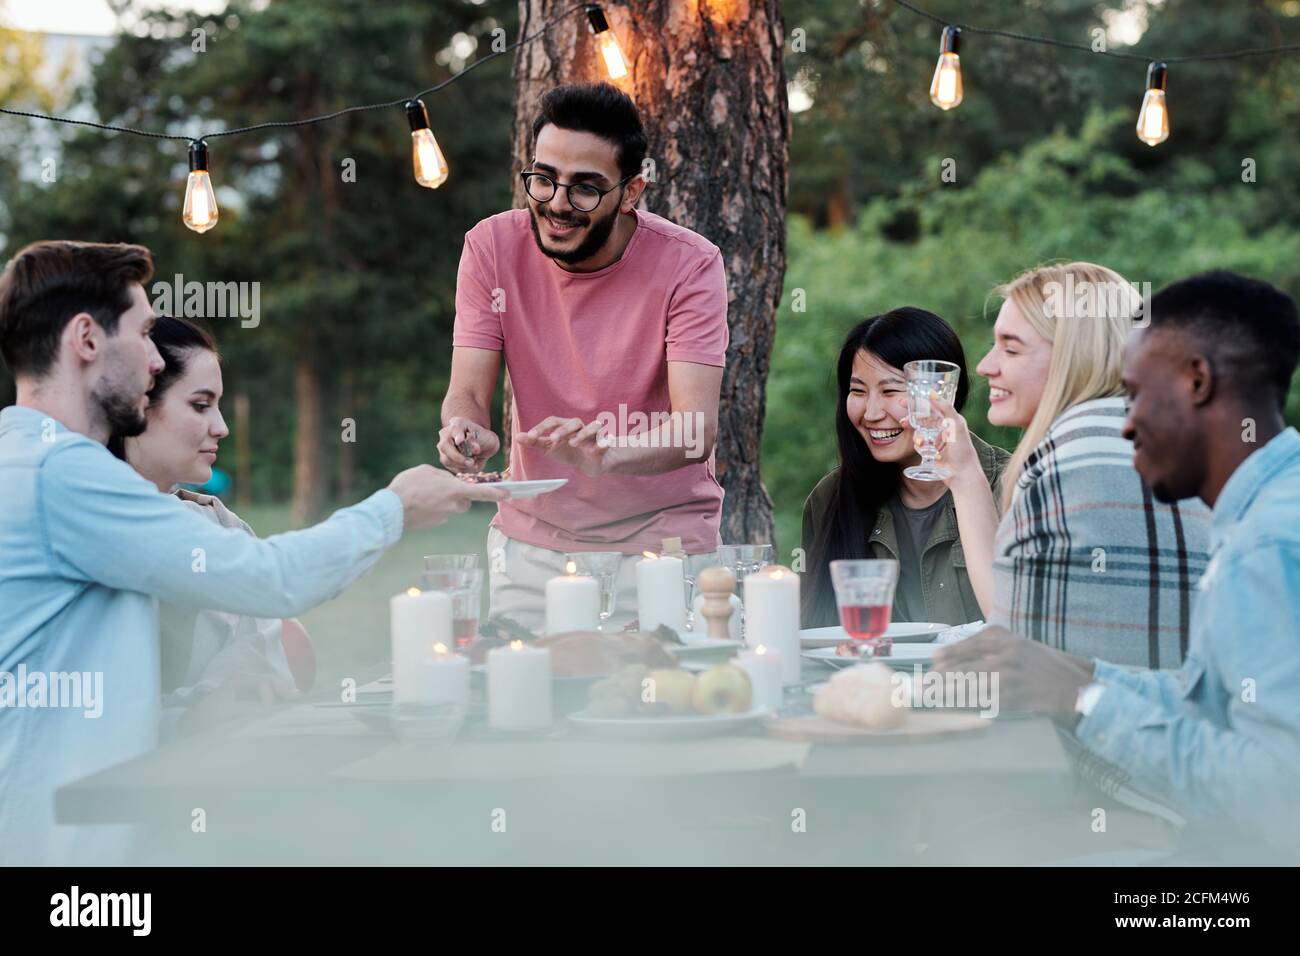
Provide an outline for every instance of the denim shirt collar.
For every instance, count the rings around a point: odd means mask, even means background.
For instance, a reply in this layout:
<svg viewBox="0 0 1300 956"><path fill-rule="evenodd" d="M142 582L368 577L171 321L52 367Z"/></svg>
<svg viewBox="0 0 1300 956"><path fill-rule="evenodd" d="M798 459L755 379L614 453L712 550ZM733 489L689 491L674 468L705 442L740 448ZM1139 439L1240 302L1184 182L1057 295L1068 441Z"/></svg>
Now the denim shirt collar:
<svg viewBox="0 0 1300 956"><path fill-rule="evenodd" d="M1294 427L1288 427L1261 448L1247 457L1233 473L1223 487L1213 510L1211 534L1211 551L1215 550L1233 526L1240 522L1260 491L1281 470L1300 456L1300 435Z"/></svg>

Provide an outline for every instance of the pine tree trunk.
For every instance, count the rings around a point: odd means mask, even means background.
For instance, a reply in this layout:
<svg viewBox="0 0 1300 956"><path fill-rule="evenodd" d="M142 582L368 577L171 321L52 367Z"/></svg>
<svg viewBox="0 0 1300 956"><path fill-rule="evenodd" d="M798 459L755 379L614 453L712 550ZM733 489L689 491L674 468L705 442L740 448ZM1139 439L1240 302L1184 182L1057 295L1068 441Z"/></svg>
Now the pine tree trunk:
<svg viewBox="0 0 1300 956"><path fill-rule="evenodd" d="M644 0L633 7L609 6L604 11L627 57L631 75L619 83L637 102L647 129L654 176L642 202L645 208L703 235L722 249L728 279L730 343L722 389L717 455L717 475L726 493L721 536L729 543L773 541L772 503L761 481L759 465L766 383L785 266L785 221L789 135L780 0ZM608 80L584 14L567 15L541 38L520 48L515 63L514 172L530 157L532 124L541 93L556 84ZM521 0L521 35L529 35L573 5L566 0ZM515 203L524 206L523 188L516 177ZM504 405L508 412L512 399L507 389Z"/></svg>
<svg viewBox="0 0 1300 956"><path fill-rule="evenodd" d="M295 360L295 390L296 424L294 448L294 475L292 505L292 520L299 528L318 518L323 506L321 424L321 386L318 372L309 349L302 349Z"/></svg>

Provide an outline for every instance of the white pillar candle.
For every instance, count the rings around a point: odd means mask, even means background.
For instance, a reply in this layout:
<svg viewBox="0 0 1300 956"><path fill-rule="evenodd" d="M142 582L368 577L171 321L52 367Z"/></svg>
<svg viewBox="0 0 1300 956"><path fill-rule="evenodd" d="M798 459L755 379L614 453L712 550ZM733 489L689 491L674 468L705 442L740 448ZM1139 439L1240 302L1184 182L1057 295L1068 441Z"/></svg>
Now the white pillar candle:
<svg viewBox="0 0 1300 956"><path fill-rule="evenodd" d="M550 650L527 645L520 641L513 641L508 646L491 650L487 655L489 724L492 728L506 730L529 730L548 726L552 719L552 696Z"/></svg>
<svg viewBox="0 0 1300 956"><path fill-rule="evenodd" d="M683 636L684 641L700 641L708 637L708 627L707 622L702 613L705 601L704 594L698 594L693 601L694 621L694 628L692 636ZM734 593L729 596L732 613L728 621L728 633L729 639L738 642L742 640L742 606L740 598Z"/></svg>
<svg viewBox="0 0 1300 956"><path fill-rule="evenodd" d="M568 562L566 566L567 575L549 578L545 586L545 613L547 634L555 634L570 631L595 631L599 624L600 600L599 581L594 577L576 575L576 563Z"/></svg>
<svg viewBox="0 0 1300 956"><path fill-rule="evenodd" d="M799 634L800 592L798 575L783 566L770 565L746 577L744 583L745 643L751 647L762 645L781 656L784 683L797 683L800 678L800 639Z"/></svg>
<svg viewBox="0 0 1300 956"><path fill-rule="evenodd" d="M390 601L390 627L394 704L429 704L429 690L424 670L424 662L437 642L454 647L452 624L452 601L447 593L410 588L407 592L393 596Z"/></svg>
<svg viewBox="0 0 1300 956"><path fill-rule="evenodd" d="M462 715L468 711L470 691L470 663L467 657L452 652L447 644L437 642L421 662L426 702L434 705L453 704Z"/></svg>
<svg viewBox="0 0 1300 956"><path fill-rule="evenodd" d="M666 625L680 634L685 630L685 586L684 563L678 558L661 556L644 551L644 558L636 564L638 613L639 623L641 631L653 631L661 624Z"/></svg>
<svg viewBox="0 0 1300 956"><path fill-rule="evenodd" d="M774 651L770 651L762 644L753 649L740 652L736 657L734 662L749 675L753 694L753 707L768 707L774 712L779 710L783 701L783 686L782 655Z"/></svg>

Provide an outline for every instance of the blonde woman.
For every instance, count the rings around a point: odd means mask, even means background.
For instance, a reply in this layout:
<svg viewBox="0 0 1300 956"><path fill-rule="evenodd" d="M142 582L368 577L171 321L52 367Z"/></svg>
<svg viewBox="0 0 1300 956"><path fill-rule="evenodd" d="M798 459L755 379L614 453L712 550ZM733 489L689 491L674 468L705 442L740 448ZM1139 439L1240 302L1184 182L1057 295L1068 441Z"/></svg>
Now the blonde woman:
<svg viewBox="0 0 1300 956"><path fill-rule="evenodd" d="M1120 434L1126 410L1121 375L1122 350L1143 304L1133 285L1112 270L1088 262L1038 266L994 291L1004 300L994 327L994 345L976 368L989 381L989 422L1024 429L1002 481L1001 521L963 418L952 408L942 408L952 423L939 460L954 473L949 482L968 559L970 581L988 621L1059 649L1120 664L1158 668L1178 667L1187 651L1192 591L1207 562L1209 511L1196 500L1169 505L1157 502L1132 465L1133 445Z"/></svg>

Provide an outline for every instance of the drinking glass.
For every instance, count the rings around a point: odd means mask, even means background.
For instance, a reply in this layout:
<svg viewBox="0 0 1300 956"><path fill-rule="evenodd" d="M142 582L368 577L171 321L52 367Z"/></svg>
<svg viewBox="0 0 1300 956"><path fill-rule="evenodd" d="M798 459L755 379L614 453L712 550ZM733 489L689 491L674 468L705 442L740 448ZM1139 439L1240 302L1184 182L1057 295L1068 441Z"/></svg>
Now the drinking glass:
<svg viewBox="0 0 1300 956"><path fill-rule="evenodd" d="M478 552L467 554L437 554L424 556L424 571L429 572L451 570L462 570L480 568Z"/></svg>
<svg viewBox="0 0 1300 956"><path fill-rule="evenodd" d="M612 616L615 606L615 585L621 562L624 556L621 552L575 552L565 554L566 567L570 561L575 565L575 574L594 577L598 580L600 592L600 602L599 617L601 631L605 622Z"/></svg>
<svg viewBox="0 0 1300 956"><path fill-rule="evenodd" d="M904 368L907 384L907 395L910 423L922 439L920 450L922 460L920 464L906 468L903 473L908 477L923 481L943 480L951 477L952 471L936 466L938 452L936 442L944 426L944 417L932 403L929 393L934 392L950 405L954 401L960 376L960 368L952 363L935 360L921 360L905 363Z"/></svg>
<svg viewBox="0 0 1300 956"><path fill-rule="evenodd" d="M894 560L832 560L830 570L842 626L853 641L862 643L863 656L891 656L892 639L884 636L889 626L900 564Z"/></svg>
<svg viewBox="0 0 1300 956"><path fill-rule="evenodd" d="M476 638L481 599L483 572L478 568L455 568L425 571L421 579L421 590L440 590L448 594L452 601L453 635L457 649L464 648Z"/></svg>
<svg viewBox="0 0 1300 956"><path fill-rule="evenodd" d="M741 599L740 618L742 633L744 633L745 613L743 588L745 577L760 570L771 563L774 555L774 550L772 544L740 544L738 545L721 545L718 550L718 563L732 572L736 579L737 595Z"/></svg>

